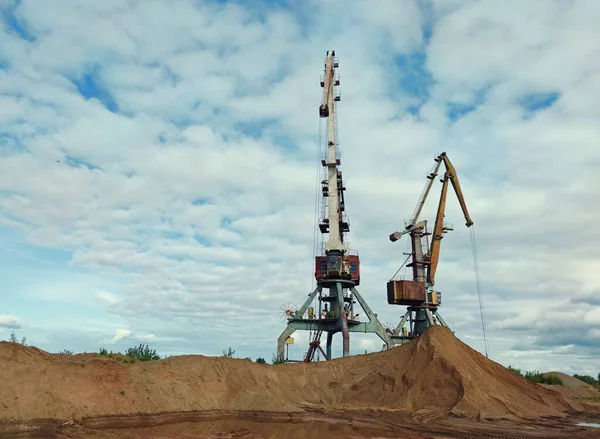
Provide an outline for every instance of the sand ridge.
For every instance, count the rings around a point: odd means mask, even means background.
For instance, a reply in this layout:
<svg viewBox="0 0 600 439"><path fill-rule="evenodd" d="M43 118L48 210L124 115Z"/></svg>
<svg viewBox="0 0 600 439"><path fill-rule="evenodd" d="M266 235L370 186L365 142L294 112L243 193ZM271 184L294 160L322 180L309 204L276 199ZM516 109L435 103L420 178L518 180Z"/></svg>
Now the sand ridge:
<svg viewBox="0 0 600 439"><path fill-rule="evenodd" d="M338 409L344 408L398 410L423 419L436 419L452 415L474 418L521 418L547 416L563 416L569 411L582 409L579 403L560 393L528 381L483 356L459 340L447 328L431 327L416 341L383 352L349 357L319 363L276 365L263 365L240 359L191 355L148 362L125 363L91 354L65 355L47 353L39 349L6 342L0 342L0 421L24 421L41 418L62 419L66 420L115 415L151 414L210 410L253 410L279 412L296 412L311 408Z"/></svg>

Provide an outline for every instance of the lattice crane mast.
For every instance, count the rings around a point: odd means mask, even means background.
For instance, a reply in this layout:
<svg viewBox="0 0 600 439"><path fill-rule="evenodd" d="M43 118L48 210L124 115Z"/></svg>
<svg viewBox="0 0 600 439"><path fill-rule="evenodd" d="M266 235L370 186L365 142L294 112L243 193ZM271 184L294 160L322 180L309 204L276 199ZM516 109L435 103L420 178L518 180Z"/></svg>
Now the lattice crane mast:
<svg viewBox="0 0 600 439"><path fill-rule="evenodd" d="M411 261L406 267L412 267L413 275L413 280L390 280L387 285L388 303L398 305L408 305L407 312L393 332L392 338L395 342L409 340L421 334L427 327L437 323L448 326L439 314L438 308L441 304L441 293L432 289L435 283L435 275L439 261L441 241L445 233L454 229L444 222L448 184L449 180L456 194L468 227L474 225L467 208L456 171L445 152L435 158L436 163L428 175L426 184L411 217L403 231L398 231L390 235L390 241L394 242L400 239L404 234L409 234L411 238ZM445 173L441 180L442 186L430 247L423 243L423 238L431 234L427 232L427 220L419 221L419 216L442 163L445 167ZM409 322L409 330L404 326Z"/></svg>

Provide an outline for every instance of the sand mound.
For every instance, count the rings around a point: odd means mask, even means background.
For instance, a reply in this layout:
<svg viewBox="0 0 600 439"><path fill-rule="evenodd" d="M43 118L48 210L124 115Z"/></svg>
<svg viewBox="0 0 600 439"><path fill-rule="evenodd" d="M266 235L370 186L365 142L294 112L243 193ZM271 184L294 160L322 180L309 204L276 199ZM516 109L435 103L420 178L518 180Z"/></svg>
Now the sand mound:
<svg viewBox="0 0 600 439"><path fill-rule="evenodd" d="M478 418L560 416L567 411L580 408L560 394L516 375L481 355L457 339L445 328L433 327L415 342L380 353L352 357L314 364L262 365L245 360L220 357L183 356L150 362L125 363L91 355L67 356L47 353L38 349L5 342L0 343L0 415L1 420L27 420L39 418L74 419L99 416L210 410L243 410L298 411L308 407L360 409L371 408L400 410L421 417L434 418L451 414Z"/></svg>
<svg viewBox="0 0 600 439"><path fill-rule="evenodd" d="M583 402L587 404L592 404L596 411L598 409L597 405L600 401L600 389L597 388L569 375L559 372L549 372L544 374L547 375L556 376L562 379L563 383L563 386L552 386L544 385L544 387L551 387L572 400L575 400Z"/></svg>
<svg viewBox="0 0 600 439"><path fill-rule="evenodd" d="M544 373L544 375L551 376L555 376L559 378L563 381L563 386L566 388L575 388L579 387L581 388L594 387L574 377L561 372L552 371Z"/></svg>

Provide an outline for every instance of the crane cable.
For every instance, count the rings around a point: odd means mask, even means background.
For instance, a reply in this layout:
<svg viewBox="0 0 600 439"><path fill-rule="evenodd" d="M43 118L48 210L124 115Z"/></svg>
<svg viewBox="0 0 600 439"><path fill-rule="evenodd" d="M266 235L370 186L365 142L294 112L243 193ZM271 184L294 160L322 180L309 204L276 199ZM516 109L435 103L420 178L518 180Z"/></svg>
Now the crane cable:
<svg viewBox="0 0 600 439"><path fill-rule="evenodd" d="M389 281L393 280L396 276L402 269L411 257L412 255L413 254L409 254L405 260L399 268L389 280Z"/></svg>
<svg viewBox="0 0 600 439"><path fill-rule="evenodd" d="M321 159L322 151L321 139L322 131L322 118L319 117L319 125L317 143L318 147L317 149L316 172L316 184L315 188L314 211L313 244L313 262L318 254L318 236L317 231L319 220L319 190L322 171ZM311 266L311 283L312 287L310 291L314 291L316 280Z"/></svg>
<svg viewBox="0 0 600 439"><path fill-rule="evenodd" d="M475 238L474 225L470 226L471 241L471 245L472 249L477 291L479 302L480 311L484 344L486 358L489 358L488 353L487 329L487 325L485 315L485 311L481 289L481 285L477 252L476 242Z"/></svg>
<svg viewBox="0 0 600 439"><path fill-rule="evenodd" d="M318 250L318 238L317 229L319 221L319 196L320 178L322 171L319 166L322 152L321 138L322 130L322 120L319 116L319 126L317 140L317 149L316 172L316 181L314 205L313 243L313 256L312 260L314 265ZM313 292L316 286L315 285L316 280L313 272L314 266L311 266L311 293ZM314 297L312 305L314 311L316 308L317 297ZM313 335L312 328L309 332L309 341L312 341Z"/></svg>

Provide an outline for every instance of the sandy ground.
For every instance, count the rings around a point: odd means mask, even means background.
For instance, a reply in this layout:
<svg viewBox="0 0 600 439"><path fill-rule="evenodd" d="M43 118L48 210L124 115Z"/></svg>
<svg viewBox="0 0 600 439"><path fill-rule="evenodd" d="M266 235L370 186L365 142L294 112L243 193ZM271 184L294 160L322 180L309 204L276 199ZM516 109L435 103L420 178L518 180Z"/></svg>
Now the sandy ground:
<svg viewBox="0 0 600 439"><path fill-rule="evenodd" d="M233 438L262 439L311 439L324 438L328 439L369 438L373 439L394 438L412 439L489 438L528 438L565 439L569 438L596 439L600 436L599 430L577 426L577 422L600 422L600 417L582 417L544 418L524 420L505 420L475 421L464 418L451 418L425 423L419 422L393 411L378 410L374 411L345 411L330 411L294 413L268 412L227 412L223 411L173 414L157 416L110 417L87 419L75 422L71 421L62 425L49 420L17 424L0 436L13 439L36 438L65 439L94 439L191 438L200 439Z"/></svg>
<svg viewBox="0 0 600 439"><path fill-rule="evenodd" d="M38 349L4 342L0 343L0 431L12 437L99 438L124 437L187 437L191 438L228 437L267 438L358 437L587 437L588 432L598 436L599 430L572 427L575 413L592 412L593 408L572 395L529 382L486 358L457 339L444 327L432 327L417 341L384 352L310 364L262 365L245 360L220 357L184 356L149 362L125 363L91 354L68 356L47 353ZM507 436L507 431L519 431L519 435ZM538 436L540 430L555 436Z"/></svg>

